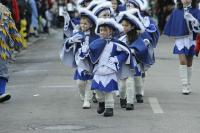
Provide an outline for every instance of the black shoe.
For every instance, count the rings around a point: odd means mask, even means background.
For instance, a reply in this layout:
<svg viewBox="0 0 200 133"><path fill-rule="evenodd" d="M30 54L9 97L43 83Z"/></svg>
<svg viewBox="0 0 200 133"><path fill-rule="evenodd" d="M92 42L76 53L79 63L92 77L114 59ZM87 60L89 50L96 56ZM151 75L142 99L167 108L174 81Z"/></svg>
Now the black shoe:
<svg viewBox="0 0 200 133"><path fill-rule="evenodd" d="M113 116L113 108L106 108L104 113L104 117L108 117Z"/></svg>
<svg viewBox="0 0 200 133"><path fill-rule="evenodd" d="M121 99L120 97L120 102L121 108L126 108L126 103L127 103L126 99Z"/></svg>
<svg viewBox="0 0 200 133"><path fill-rule="evenodd" d="M11 98L11 95L9 94L3 94L1 95L0 96L0 103L7 101Z"/></svg>
<svg viewBox="0 0 200 133"><path fill-rule="evenodd" d="M99 102L99 107L98 105L97 112L98 114L102 114L104 112L105 108L105 102Z"/></svg>
<svg viewBox="0 0 200 133"><path fill-rule="evenodd" d="M98 102L96 98L96 94L94 92L93 95L92 99L93 103L97 103Z"/></svg>
<svg viewBox="0 0 200 133"><path fill-rule="evenodd" d="M126 110L134 110L134 104L131 104L127 103L126 108Z"/></svg>
<svg viewBox="0 0 200 133"><path fill-rule="evenodd" d="M143 103L143 96L139 94L137 95L136 96L137 103Z"/></svg>

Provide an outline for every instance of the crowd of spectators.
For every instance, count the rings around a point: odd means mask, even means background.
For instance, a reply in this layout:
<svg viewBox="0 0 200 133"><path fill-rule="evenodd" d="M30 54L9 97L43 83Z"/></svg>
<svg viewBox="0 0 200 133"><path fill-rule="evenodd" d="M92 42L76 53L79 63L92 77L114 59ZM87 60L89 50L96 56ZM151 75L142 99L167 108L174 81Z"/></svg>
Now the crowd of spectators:
<svg viewBox="0 0 200 133"><path fill-rule="evenodd" d="M12 16L14 20L19 31L25 26L25 31L27 34L26 38L28 39L30 36L39 37L39 33L49 33L49 28L53 19L53 13L51 9L53 8L54 0L0 0L0 2L9 8L12 14Z"/></svg>

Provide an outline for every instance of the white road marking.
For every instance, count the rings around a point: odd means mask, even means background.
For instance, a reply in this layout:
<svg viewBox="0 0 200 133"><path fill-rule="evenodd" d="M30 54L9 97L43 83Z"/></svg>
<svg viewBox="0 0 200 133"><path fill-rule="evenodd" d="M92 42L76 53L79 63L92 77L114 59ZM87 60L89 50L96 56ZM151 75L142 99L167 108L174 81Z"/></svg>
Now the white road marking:
<svg viewBox="0 0 200 133"><path fill-rule="evenodd" d="M76 88L76 86L68 85L50 85L46 86L40 86L40 88Z"/></svg>
<svg viewBox="0 0 200 133"><path fill-rule="evenodd" d="M39 86L39 88L75 88L78 86L70 85L41 85L43 86ZM31 85L26 84L28 85L10 85L6 86L9 88L13 88L24 87L28 87Z"/></svg>
<svg viewBox="0 0 200 133"><path fill-rule="evenodd" d="M36 97L40 95L41 94L35 94L32 96Z"/></svg>
<svg viewBox="0 0 200 133"><path fill-rule="evenodd" d="M148 99L154 113L159 114L160 114L164 113L163 109L161 107L156 97L149 97Z"/></svg>

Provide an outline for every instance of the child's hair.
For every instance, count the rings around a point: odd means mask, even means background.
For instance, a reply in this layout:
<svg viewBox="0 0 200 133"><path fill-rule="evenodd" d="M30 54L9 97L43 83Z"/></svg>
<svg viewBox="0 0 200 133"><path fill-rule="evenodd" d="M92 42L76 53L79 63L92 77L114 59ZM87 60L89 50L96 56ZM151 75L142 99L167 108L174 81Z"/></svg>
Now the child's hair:
<svg viewBox="0 0 200 133"><path fill-rule="evenodd" d="M127 34L127 39L129 43L133 42L134 41L138 38L138 33L136 29L134 29L130 30Z"/></svg>
<svg viewBox="0 0 200 133"><path fill-rule="evenodd" d="M183 5L181 1L182 0L177 0L177 8L179 9L183 9ZM191 8L197 8L198 7L197 2L197 0L192 0L191 6L193 7Z"/></svg>
<svg viewBox="0 0 200 133"><path fill-rule="evenodd" d="M93 35L95 34L95 23L91 21L88 17L84 16L81 16L81 19L87 19L88 20L91 25L92 23L92 27L90 29L90 34Z"/></svg>

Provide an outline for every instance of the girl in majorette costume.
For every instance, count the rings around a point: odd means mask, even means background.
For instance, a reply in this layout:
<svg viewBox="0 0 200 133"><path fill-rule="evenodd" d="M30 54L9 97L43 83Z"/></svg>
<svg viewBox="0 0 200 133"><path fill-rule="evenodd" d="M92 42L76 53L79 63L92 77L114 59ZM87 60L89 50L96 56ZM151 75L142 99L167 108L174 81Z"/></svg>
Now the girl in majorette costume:
<svg viewBox="0 0 200 133"><path fill-rule="evenodd" d="M99 18L109 18L113 17L114 12L112 8L112 3L109 1L105 1L99 4L94 8L93 8L92 12L95 13L93 14Z"/></svg>
<svg viewBox="0 0 200 133"><path fill-rule="evenodd" d="M79 16L78 18L75 14L74 18L70 18L70 16L67 11L63 11L64 23L64 39L67 38L71 37L73 33L73 32L77 32L78 31L80 27L79 28L80 22ZM78 0L76 4L77 4L76 7L77 5L77 9L74 10L78 11L76 10L80 8L85 8L93 1L91 0Z"/></svg>
<svg viewBox="0 0 200 133"><path fill-rule="evenodd" d="M92 11L94 14L95 15L99 18L112 18L114 14L113 8L112 7L112 3L110 1L106 1L96 6ZM114 91L114 93L118 98L119 96L119 90L115 90L117 91ZM117 39L119 35L120 34L118 34L114 35L115 38ZM121 32L123 32L122 30Z"/></svg>
<svg viewBox="0 0 200 133"><path fill-rule="evenodd" d="M164 30L164 34L168 36L176 38L175 39L174 49L173 52L174 54L178 54L180 63L179 68L180 76L182 84L182 94L186 95L190 94L191 90L191 86L192 66L194 51L195 43L194 41L196 37L195 36L197 32L199 33L200 26L199 21L200 23L200 11L197 6L197 4L195 0L177 0L176 3L176 7L173 11L168 21L165 26ZM193 32L193 37L192 35Z"/></svg>
<svg viewBox="0 0 200 133"><path fill-rule="evenodd" d="M113 10L114 12L114 17L116 18L118 15L120 11L124 11L125 9L125 4L124 0L109 0L107 1L111 1Z"/></svg>
<svg viewBox="0 0 200 133"><path fill-rule="evenodd" d="M121 84L120 99L120 104L122 108L126 108L126 110L134 110L134 109L135 89L138 89L134 87L134 78L139 75L140 77L141 71L141 65L145 67L148 66L148 67L154 63L154 57L150 52L151 48L150 40L148 40L152 38L147 38L142 35L145 33L145 28L141 21L137 17L133 15L131 11L125 11L120 13L118 19L119 23L121 23L124 28L125 34L125 36L123 36L119 39L122 39L131 50L132 58L133 62L140 64L140 65L136 67L137 66L132 67L132 65L123 65L121 71L121 75L120 79ZM137 58L136 59L136 60L133 59Z"/></svg>
<svg viewBox="0 0 200 133"><path fill-rule="evenodd" d="M0 2L0 103L8 100L12 97L11 96L10 94L6 94L6 84L8 80L8 62L10 58L11 60L11 56L14 50L18 50L23 47L22 42L22 40L20 35L18 32L13 19L12 19L10 11L3 5Z"/></svg>
<svg viewBox="0 0 200 133"><path fill-rule="evenodd" d="M112 7L112 3L110 1L102 0L96 0L98 1L93 1L88 5L87 9L91 10L94 14L96 17L101 18L111 18L111 17L113 14L114 13ZM93 97L92 99L94 103L97 103L98 102L96 97L96 93L94 89L93 93ZM116 93L117 97L119 93L118 92L117 90Z"/></svg>
<svg viewBox="0 0 200 133"><path fill-rule="evenodd" d="M133 14L141 21L145 28L145 32L142 34L143 38L148 38L148 41L149 39L151 45L150 45L149 49L152 53L153 56L154 52L153 48L156 48L157 43L160 36L160 34L157 26L151 17L150 18L146 12L147 8L148 8L148 4L147 0L128 0L126 4L126 6L127 10L131 10L131 14ZM142 66L142 70L141 75L139 73L138 75L134 77L136 93L136 98L138 103L143 103L144 88L144 84L146 75L145 70L147 68L144 68L149 66Z"/></svg>
<svg viewBox="0 0 200 133"><path fill-rule="evenodd" d="M97 111L98 114L102 114L104 111L104 116L106 117L113 116L114 100L113 95L113 91L118 90L118 84L117 73L122 63L126 62L127 63L128 63L130 52L128 48L121 42L117 40L115 40L113 35L122 30L123 27L117 23L114 19L110 18L102 19L104 18L99 18L97 21L96 33L99 34L100 38L96 40L89 45L88 52L91 61L94 65L93 73L94 75L92 83L92 89L96 90L96 92L99 104Z"/></svg>
<svg viewBox="0 0 200 133"><path fill-rule="evenodd" d="M73 66L72 67L76 66L76 72L75 70L74 80L77 80L77 84L78 86L81 99L84 100L83 107L83 109L87 109L91 108L91 106L90 101L92 97L91 96L92 91L91 90L91 82L90 82L93 77L92 73L93 65L89 62L88 58L83 58L82 55L82 49L83 49L89 45L89 43L90 43L98 38L94 31L94 28L96 24L96 18L90 10L80 8L79 10L80 16L80 31L75 33L74 34L72 37L68 38L65 40L64 49L64 54L63 54L67 60L63 59L62 61L69 66Z"/></svg>

